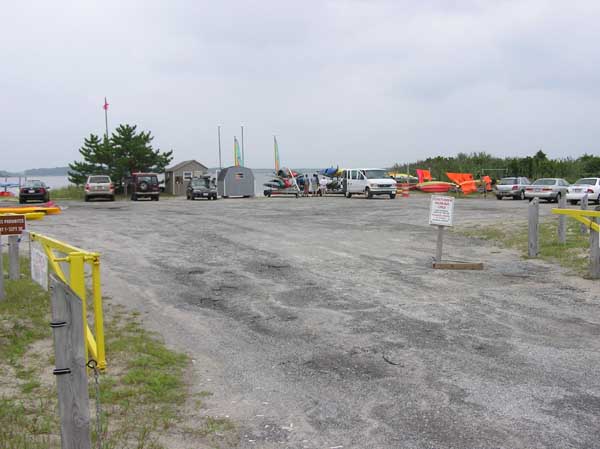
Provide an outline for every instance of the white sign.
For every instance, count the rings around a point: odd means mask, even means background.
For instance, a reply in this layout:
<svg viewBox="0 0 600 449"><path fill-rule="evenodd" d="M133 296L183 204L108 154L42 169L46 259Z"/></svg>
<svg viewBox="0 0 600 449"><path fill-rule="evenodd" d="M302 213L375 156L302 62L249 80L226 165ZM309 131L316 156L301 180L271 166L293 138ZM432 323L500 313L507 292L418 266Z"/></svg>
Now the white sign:
<svg viewBox="0 0 600 449"><path fill-rule="evenodd" d="M37 283L43 288L47 291L48 289L48 260L44 250L37 246L32 246L31 251L31 256L30 260L31 264L31 276L33 281Z"/></svg>
<svg viewBox="0 0 600 449"><path fill-rule="evenodd" d="M454 197L448 196L435 195L431 196L429 225L446 226L453 226L453 217Z"/></svg>

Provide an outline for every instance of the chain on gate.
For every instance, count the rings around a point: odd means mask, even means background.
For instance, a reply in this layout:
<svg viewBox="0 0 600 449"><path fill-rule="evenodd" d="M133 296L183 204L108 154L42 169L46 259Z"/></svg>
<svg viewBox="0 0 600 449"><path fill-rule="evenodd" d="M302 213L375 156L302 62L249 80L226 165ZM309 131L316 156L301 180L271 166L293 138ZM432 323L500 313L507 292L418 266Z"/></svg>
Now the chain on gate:
<svg viewBox="0 0 600 449"><path fill-rule="evenodd" d="M97 361L93 359L90 359L87 364L87 367L93 370L94 376L95 391L96 413L96 419L97 449L102 449L102 412L100 398L99 369L98 371L97 366Z"/></svg>

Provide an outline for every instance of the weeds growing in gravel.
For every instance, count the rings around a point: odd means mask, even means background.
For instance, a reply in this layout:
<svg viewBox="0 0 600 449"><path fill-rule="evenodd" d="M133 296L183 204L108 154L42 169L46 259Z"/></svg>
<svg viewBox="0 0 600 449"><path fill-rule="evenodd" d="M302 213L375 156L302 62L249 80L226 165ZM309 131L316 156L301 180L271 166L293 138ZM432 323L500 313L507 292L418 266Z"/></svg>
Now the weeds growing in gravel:
<svg viewBox="0 0 600 449"><path fill-rule="evenodd" d="M577 274L584 276L588 272L589 264L589 234L582 234L580 230L580 223L567 217L567 240L565 244L558 243L558 216L551 216L540 222L539 233L539 258L559 264L564 267L572 270ZM489 240L501 246L519 250L523 256L527 258L528 244L528 230L526 222L520 222L510 226L505 223L496 225L488 224L455 230L460 234L469 237Z"/></svg>

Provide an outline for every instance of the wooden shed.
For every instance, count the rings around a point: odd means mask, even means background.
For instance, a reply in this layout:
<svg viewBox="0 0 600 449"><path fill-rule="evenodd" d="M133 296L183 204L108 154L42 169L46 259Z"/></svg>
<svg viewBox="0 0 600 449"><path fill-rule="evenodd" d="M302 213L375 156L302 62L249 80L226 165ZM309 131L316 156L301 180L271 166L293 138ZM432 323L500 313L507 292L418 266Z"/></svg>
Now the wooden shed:
<svg viewBox="0 0 600 449"><path fill-rule="evenodd" d="M195 160L187 160L165 169L165 193L171 194L177 196L181 196L185 195L188 182L194 177L199 177L207 173L208 169L207 167Z"/></svg>

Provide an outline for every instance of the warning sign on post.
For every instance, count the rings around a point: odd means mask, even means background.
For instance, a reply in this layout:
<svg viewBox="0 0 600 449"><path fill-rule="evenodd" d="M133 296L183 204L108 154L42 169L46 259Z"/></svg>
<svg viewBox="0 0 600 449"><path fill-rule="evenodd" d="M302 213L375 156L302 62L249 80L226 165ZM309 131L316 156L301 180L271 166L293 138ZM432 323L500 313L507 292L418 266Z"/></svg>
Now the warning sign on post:
<svg viewBox="0 0 600 449"><path fill-rule="evenodd" d="M453 217L454 197L437 195L431 196L429 225L446 226L453 227Z"/></svg>
<svg viewBox="0 0 600 449"><path fill-rule="evenodd" d="M25 230L26 224L26 220L24 215L4 215L0 217L0 235L20 235Z"/></svg>

